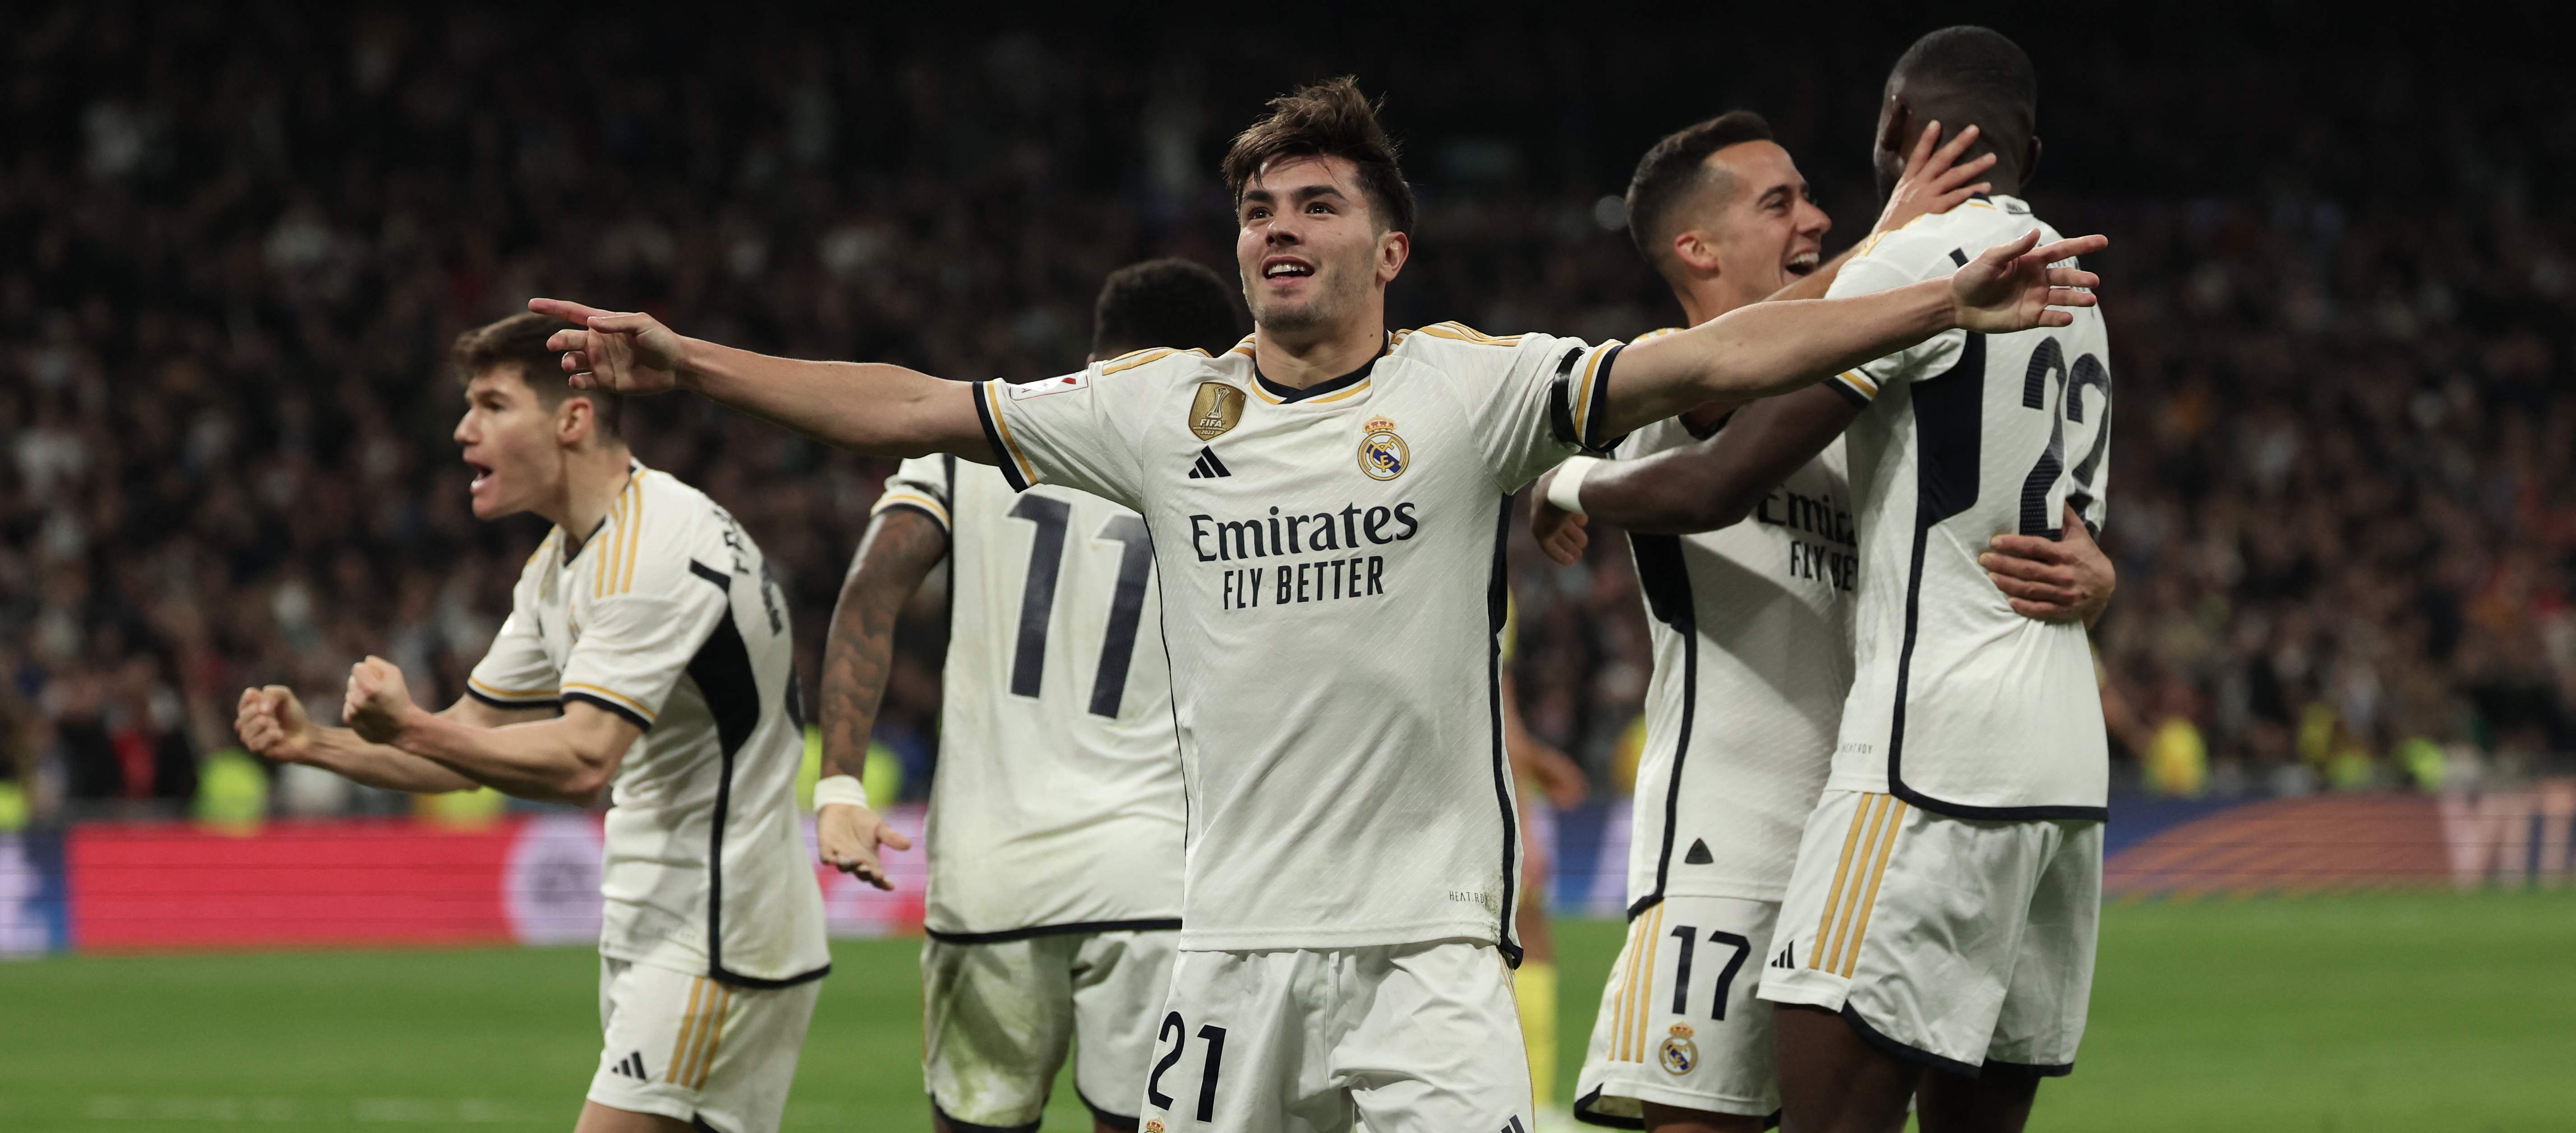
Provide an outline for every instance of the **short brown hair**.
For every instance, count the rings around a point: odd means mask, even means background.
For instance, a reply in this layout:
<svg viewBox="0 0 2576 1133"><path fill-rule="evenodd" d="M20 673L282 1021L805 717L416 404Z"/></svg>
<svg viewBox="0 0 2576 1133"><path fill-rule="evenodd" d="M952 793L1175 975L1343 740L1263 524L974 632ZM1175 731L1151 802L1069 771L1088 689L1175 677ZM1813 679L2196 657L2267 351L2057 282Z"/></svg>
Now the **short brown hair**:
<svg viewBox="0 0 2576 1133"><path fill-rule="evenodd" d="M1662 270L1675 230L1672 223L1679 206L1696 188L1709 187L1720 175L1708 168L1705 160L1715 151L1746 142L1774 138L1765 118L1749 110L1733 110L1684 128L1664 137L1639 160L1626 196L1629 231L1642 256Z"/></svg>
<svg viewBox="0 0 2576 1133"><path fill-rule="evenodd" d="M451 360L460 384L470 383L476 376L508 364L518 364L522 380L549 411L575 395L590 401L603 436L622 436L622 398L610 391L599 389L574 390L561 367L561 354L549 348L547 342L557 331L579 329L574 323L529 312L521 312L460 334L451 348Z"/></svg>
<svg viewBox="0 0 2576 1133"><path fill-rule="evenodd" d="M1221 167L1234 203L1239 210L1247 185L1271 160L1289 157L1338 157L1352 162L1374 218L1388 231L1411 232L1416 220L1416 200L1400 169L1398 148L1376 118L1379 107L1364 95L1353 77L1343 75L1270 100L1271 113L1237 135Z"/></svg>

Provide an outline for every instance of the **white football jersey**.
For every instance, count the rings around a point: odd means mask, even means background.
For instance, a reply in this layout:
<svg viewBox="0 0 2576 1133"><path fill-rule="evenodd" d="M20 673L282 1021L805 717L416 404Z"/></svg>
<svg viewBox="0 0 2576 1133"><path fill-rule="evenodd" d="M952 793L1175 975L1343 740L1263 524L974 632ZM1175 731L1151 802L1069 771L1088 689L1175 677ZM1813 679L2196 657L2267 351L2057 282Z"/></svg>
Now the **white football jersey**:
<svg viewBox="0 0 2576 1133"><path fill-rule="evenodd" d="M1138 510L1153 532L1190 812L1182 949L1338 948L1451 939L1491 942L1517 958L1509 932L1520 853L1501 729L1497 635L1505 618L1504 553L1512 493L1595 435L1617 346L1535 335L1496 338L1447 323L1388 336L1388 349L1359 371L1298 391L1259 378L1250 340L1213 359L1196 351L1143 351L1036 384L983 383L976 401L1003 473L1017 487L1050 482L1092 492Z"/></svg>
<svg viewBox="0 0 2576 1133"><path fill-rule="evenodd" d="M1825 782L1852 673L1850 613L1860 567L1841 439L1774 487L1742 521L1721 530L1683 535L1629 534L1653 643L1654 667L1645 702L1646 740L1638 765L1629 869L1630 916L1672 895L1778 900L1785 894L1803 828ZM1620 447L1620 459L1637 459L1698 442L1681 418L1642 427Z"/></svg>
<svg viewBox="0 0 2576 1133"><path fill-rule="evenodd" d="M2106 814L2107 746L2092 658L2083 625L2021 618L1976 561L1994 535L2009 533L2056 536L2068 502L2096 529L2105 518L2111 385L2105 327L2098 308L2080 308L2072 325L1991 336L1954 330L1830 380L1845 393L1872 402L1846 434L1852 483L1861 512L1862 584L1855 617L1856 669L1829 788L1889 794L1936 813L1975 819L2100 818ZM1983 197L1876 238L1843 267L1829 294L1856 295L1947 276L1982 251L2039 228L2043 244L2060 238L2017 198Z"/></svg>
<svg viewBox="0 0 2576 1133"><path fill-rule="evenodd" d="M468 682L469 694L503 708L544 707L578 699L624 717L643 729L614 776L605 824L602 955L755 987L801 982L829 971L821 895L802 834L794 787L803 751L787 610L759 550L729 514L698 490L638 463L601 527L574 545L556 528L530 558L514 591L512 612Z"/></svg>
<svg viewBox="0 0 2576 1133"><path fill-rule="evenodd" d="M944 671L940 746L925 837L930 875L925 924L932 936L955 942L979 942L1071 931L1133 931L1180 928L1184 806L1151 538L1137 513L1091 495L1051 485L1016 494L996 468L933 455L904 462L874 509L911 508L937 521L950 534L950 633Z"/></svg>

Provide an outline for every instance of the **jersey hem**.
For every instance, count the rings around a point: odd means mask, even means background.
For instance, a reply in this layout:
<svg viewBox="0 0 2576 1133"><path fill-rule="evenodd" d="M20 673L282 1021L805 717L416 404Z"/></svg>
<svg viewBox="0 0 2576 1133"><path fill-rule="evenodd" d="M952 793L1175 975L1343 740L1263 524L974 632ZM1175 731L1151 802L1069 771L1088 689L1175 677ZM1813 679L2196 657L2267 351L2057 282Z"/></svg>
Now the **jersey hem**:
<svg viewBox="0 0 2576 1133"><path fill-rule="evenodd" d="M1321 932L1308 928L1232 931L1183 929L1177 946L1180 951L1215 952L1237 952L1291 950L1317 951L1452 942L1500 948L1491 921L1480 919L1472 921L1432 922L1377 928Z"/></svg>
<svg viewBox="0 0 2576 1133"><path fill-rule="evenodd" d="M1065 923L983 932L953 932L925 927L924 932L928 938L942 943L972 945L1006 943L1048 936L1120 932L1180 931L1184 924L1179 917Z"/></svg>
<svg viewBox="0 0 2576 1133"><path fill-rule="evenodd" d="M1934 797L1896 779L1864 778L1856 781L1837 779L1828 780L1824 790L1857 793L1887 794L1918 808L1947 818L1977 821L2107 821L2108 805L2050 804L2019 804L1989 805L1957 802Z"/></svg>
<svg viewBox="0 0 2576 1133"><path fill-rule="evenodd" d="M1668 891L1646 895L1633 901L1627 916L1631 921L1638 915L1668 901L1679 899L1741 900L1778 904L1785 901L1788 887L1784 884L1759 891L1752 887L1726 892L1714 892L1698 890L1682 891Z"/></svg>
<svg viewBox="0 0 2576 1133"><path fill-rule="evenodd" d="M831 973L832 965L827 962L817 968L786 977L774 978L752 976L732 971L717 965L711 965L707 977L724 984L752 989L776 989L790 987L821 979Z"/></svg>

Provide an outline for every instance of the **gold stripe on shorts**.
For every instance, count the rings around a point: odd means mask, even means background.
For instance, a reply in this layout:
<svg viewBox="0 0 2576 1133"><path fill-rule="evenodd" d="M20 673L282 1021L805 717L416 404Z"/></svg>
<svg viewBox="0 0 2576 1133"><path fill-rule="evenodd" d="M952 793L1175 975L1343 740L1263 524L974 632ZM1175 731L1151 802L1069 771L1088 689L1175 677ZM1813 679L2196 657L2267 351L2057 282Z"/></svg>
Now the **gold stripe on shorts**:
<svg viewBox="0 0 2576 1133"><path fill-rule="evenodd" d="M684 1084L692 1089L702 1088L710 1072L723 1032L730 1006L731 988L721 984L710 984L711 1001L708 1007L704 1024L699 1028L698 1051L689 1077Z"/></svg>
<svg viewBox="0 0 2576 1133"><path fill-rule="evenodd" d="M1818 926L1815 940L1810 953L1810 968L1820 970L1826 967L1824 960L1848 876L1855 849L1859 843L1863 822L1875 810L1875 801L1882 796L1864 794L1857 805Z"/></svg>
<svg viewBox="0 0 2576 1133"><path fill-rule="evenodd" d="M1645 927L1641 936L1634 982L1630 986L1630 1025L1627 1036L1629 1043L1628 1061L1643 1062L1647 1051L1653 987L1658 968L1658 954L1666 905L1659 902L1641 922Z"/></svg>
<svg viewBox="0 0 2576 1133"><path fill-rule="evenodd" d="M1865 937L1881 882L1892 858L1892 851L1909 805L1901 800L1891 799L1884 831L1866 890L1859 899L1859 918L1850 938L1849 954L1838 973L1847 978L1853 974L1858 960L1861 943Z"/></svg>
<svg viewBox="0 0 2576 1133"><path fill-rule="evenodd" d="M665 1080L676 1083L681 1081L683 1063L691 1048L692 1038L700 1019L700 1006L708 982L702 977L694 977L692 981L689 999L684 1011L672 1053L666 1064Z"/></svg>

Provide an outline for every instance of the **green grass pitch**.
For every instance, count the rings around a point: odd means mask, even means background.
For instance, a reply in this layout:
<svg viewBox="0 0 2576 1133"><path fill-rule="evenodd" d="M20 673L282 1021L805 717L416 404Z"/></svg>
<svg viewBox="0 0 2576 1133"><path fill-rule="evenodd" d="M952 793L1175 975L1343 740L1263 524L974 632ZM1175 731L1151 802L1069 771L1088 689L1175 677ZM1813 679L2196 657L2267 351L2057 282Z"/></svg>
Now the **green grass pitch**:
<svg viewBox="0 0 2576 1133"><path fill-rule="evenodd" d="M2076 1075L2044 1087L2034 1130L2498 1131L2576 1128L2576 893L2357 896L2121 905L2106 910L2090 1029ZM568 1130L597 1055L595 956L571 949L483 950L48 958L0 965L0 1130L130 1131L427 1126L503 1130ZM919 1076L917 944L887 941L842 943L802 1061L787 1127L810 1130L927 1130ZM1615 923L1561 923L1565 1093L1569 1091L1602 979L1620 939ZM1088 1118L1060 1084L1046 1129L1088 1130Z"/></svg>

